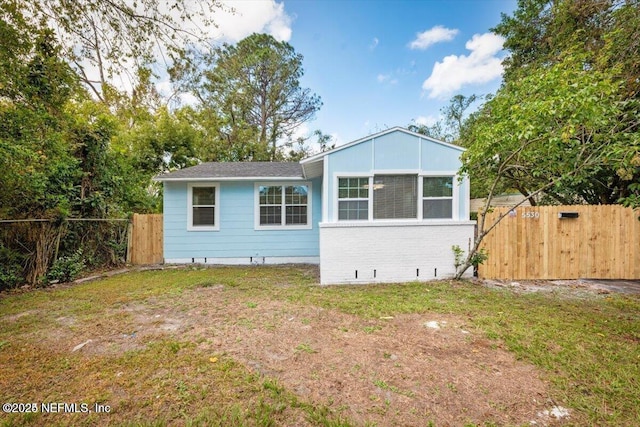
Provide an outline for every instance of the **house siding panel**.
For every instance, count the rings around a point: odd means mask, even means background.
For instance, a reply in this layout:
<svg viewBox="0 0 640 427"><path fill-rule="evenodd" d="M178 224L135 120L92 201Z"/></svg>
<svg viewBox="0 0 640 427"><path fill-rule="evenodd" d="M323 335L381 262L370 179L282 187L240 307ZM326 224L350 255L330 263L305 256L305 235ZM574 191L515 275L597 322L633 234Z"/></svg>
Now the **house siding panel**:
<svg viewBox="0 0 640 427"><path fill-rule="evenodd" d="M348 148L328 155L329 160L329 167L330 173L334 171L349 171L353 173L370 171L372 166L372 142L369 140Z"/></svg>
<svg viewBox="0 0 640 427"><path fill-rule="evenodd" d="M264 258L264 262L275 262L274 258L285 258L292 260L297 258L316 259L319 255L318 223L321 217L321 179L310 180L312 188L312 229L255 230L254 218L255 182L220 182L220 231L187 231L187 182L165 182L164 191L164 257L168 262L195 258L196 262L203 262L204 258L211 259L223 263L225 259L234 260L244 259L248 263L253 258Z"/></svg>
<svg viewBox="0 0 640 427"><path fill-rule="evenodd" d="M402 224L343 226L336 224L320 224L320 271L322 284L380 283L438 280L453 277L455 273L452 245L457 245L466 250L473 238L475 222L466 221L461 223L435 224ZM469 276L473 273L469 271L465 274Z"/></svg>
<svg viewBox="0 0 640 427"><path fill-rule="evenodd" d="M460 159L461 151L424 139L420 140L422 145L421 152L421 169L433 172L443 171L441 172L457 171L461 165Z"/></svg>
<svg viewBox="0 0 640 427"><path fill-rule="evenodd" d="M396 132L394 133L385 135L374 140L374 162L371 169L376 170L418 170L420 167L419 145L415 136Z"/></svg>

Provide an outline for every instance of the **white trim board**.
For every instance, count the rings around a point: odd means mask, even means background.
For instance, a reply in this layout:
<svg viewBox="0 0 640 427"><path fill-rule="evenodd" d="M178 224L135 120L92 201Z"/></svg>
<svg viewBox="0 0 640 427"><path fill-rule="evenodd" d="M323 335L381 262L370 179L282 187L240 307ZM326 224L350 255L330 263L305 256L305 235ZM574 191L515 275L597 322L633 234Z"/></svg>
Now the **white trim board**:
<svg viewBox="0 0 640 427"><path fill-rule="evenodd" d="M165 259L164 264L195 264L218 265L262 265L297 264L320 264L320 257L270 257L268 256L264 257L260 256L258 257L231 257L227 258L215 257L173 258L169 259Z"/></svg>
<svg viewBox="0 0 640 427"><path fill-rule="evenodd" d="M161 177L154 177L153 180L160 182L208 182L215 181L213 182L222 181L271 181L303 181L306 179L302 176L298 177L267 177L263 176L253 177L193 177L171 178L165 178Z"/></svg>

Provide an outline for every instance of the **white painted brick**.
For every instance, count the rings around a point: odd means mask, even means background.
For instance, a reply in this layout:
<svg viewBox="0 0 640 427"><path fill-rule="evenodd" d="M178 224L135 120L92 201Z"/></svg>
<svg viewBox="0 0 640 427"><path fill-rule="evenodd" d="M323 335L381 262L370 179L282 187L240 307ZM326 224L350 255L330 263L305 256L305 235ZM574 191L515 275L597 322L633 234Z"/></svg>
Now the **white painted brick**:
<svg viewBox="0 0 640 427"><path fill-rule="evenodd" d="M450 278L455 275L453 244L467 251L474 234L474 223L469 221L456 223L443 223L435 224L421 223L405 224L397 223L388 225L376 223L346 226L340 223L334 224L326 223L320 225L320 271L322 284L393 282L423 281ZM466 272L466 276L471 276L471 269ZM356 279L355 270L359 273Z"/></svg>

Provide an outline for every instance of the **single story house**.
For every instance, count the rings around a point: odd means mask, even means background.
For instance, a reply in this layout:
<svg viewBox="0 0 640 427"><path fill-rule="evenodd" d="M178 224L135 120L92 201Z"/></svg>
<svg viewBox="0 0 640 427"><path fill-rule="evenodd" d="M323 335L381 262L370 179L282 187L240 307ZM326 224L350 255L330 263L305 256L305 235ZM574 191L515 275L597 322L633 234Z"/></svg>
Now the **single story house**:
<svg viewBox="0 0 640 427"><path fill-rule="evenodd" d="M269 162L205 163L156 177L164 186L164 263L252 264L305 263L320 264L321 284L421 281L451 277L455 274L453 245L467 251L473 238L475 222L469 220L469 180L458 175L463 148L396 127L363 138L297 162Z"/></svg>

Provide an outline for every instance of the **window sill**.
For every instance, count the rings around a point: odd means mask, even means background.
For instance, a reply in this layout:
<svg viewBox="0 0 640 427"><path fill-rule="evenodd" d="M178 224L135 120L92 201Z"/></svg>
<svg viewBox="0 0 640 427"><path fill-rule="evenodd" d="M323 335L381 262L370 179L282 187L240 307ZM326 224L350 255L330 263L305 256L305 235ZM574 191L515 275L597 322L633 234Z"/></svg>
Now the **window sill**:
<svg viewBox="0 0 640 427"><path fill-rule="evenodd" d="M207 226L187 226L187 231L203 232L218 231L220 230L219 225L218 227L214 226L213 227Z"/></svg>
<svg viewBox="0 0 640 427"><path fill-rule="evenodd" d="M254 230L259 231L265 230L272 231L274 230L279 231L285 231L304 230L308 230L312 229L312 225L292 226L291 225L285 226L281 225L279 226L275 225L271 226L262 226L256 225L255 227L254 225Z"/></svg>

